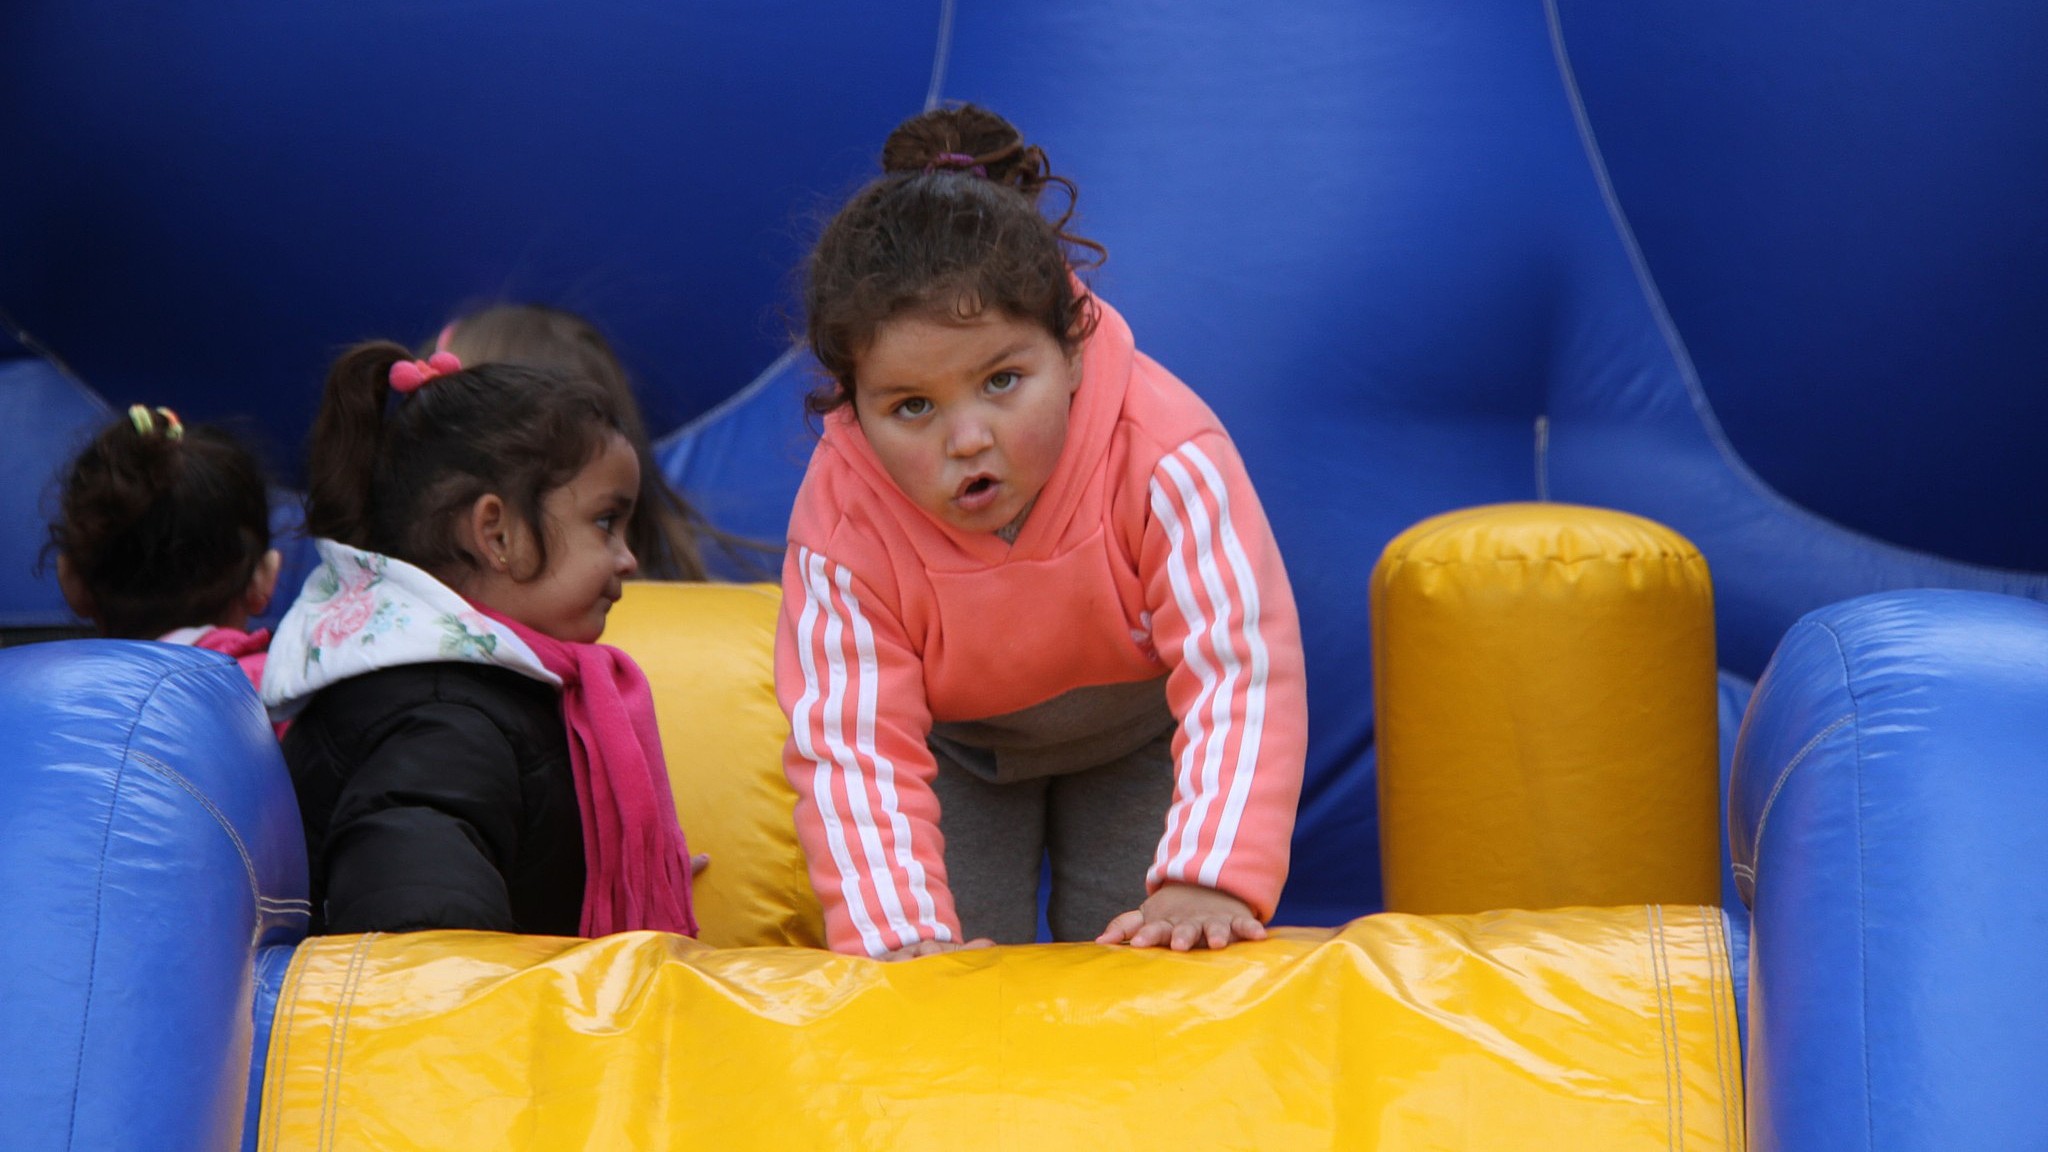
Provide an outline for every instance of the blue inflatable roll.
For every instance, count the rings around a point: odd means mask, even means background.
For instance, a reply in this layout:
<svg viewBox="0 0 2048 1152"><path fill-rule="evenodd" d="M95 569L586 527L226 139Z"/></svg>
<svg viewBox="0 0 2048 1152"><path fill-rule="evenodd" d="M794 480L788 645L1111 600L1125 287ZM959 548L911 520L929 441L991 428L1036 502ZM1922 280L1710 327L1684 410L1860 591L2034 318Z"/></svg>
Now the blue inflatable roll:
<svg viewBox="0 0 2048 1152"><path fill-rule="evenodd" d="M1730 801L1731 838L1738 881L1752 907L1748 1093L1752 1149L1909 1150L1956 1148L2039 1148L2048 1137L2048 1094L2041 1089L2041 1048L2048 1031L2048 983L2041 979L2048 933L2039 898L2048 855L2048 605L1989 593L1920 589L1861 597L1807 615L1787 634L1755 692L1738 743Z"/></svg>
<svg viewBox="0 0 2048 1152"><path fill-rule="evenodd" d="M94 640L42 644L0 651L0 1003L0 1141L11 1149L231 1149L240 1140L252 1042L253 965L258 948L301 939L308 917L303 832L277 743L249 683L234 662L214 652L152 643Z"/></svg>

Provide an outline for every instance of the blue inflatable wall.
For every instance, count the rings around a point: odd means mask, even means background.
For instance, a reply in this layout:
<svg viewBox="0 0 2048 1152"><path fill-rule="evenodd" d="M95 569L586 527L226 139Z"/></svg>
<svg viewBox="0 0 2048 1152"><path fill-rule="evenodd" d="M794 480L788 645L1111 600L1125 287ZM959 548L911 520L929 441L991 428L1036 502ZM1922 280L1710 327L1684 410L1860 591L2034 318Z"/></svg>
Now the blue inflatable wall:
<svg viewBox="0 0 2048 1152"><path fill-rule="evenodd" d="M1563 0L1322 0L1273 6L925 3L875 7L597 4L570 11L522 0L118 15L107 3L29 0L3 18L0 138L0 305L110 397L257 414L289 457L334 348L368 334L423 338L462 303L506 294L585 309L610 330L646 387L657 428L693 417L662 444L665 469L725 528L774 540L807 453L804 358L782 355L792 270L820 215L864 176L889 125L937 99L981 100L1011 116L1080 184L1082 228L1113 253L1095 280L1149 350L1204 394L1233 430L1286 552L1309 639L1312 745L1286 918L1331 923L1377 906L1366 574L1387 538L1419 518L1466 504L1542 498L1619 507L1671 524L1701 546L1715 574L1722 664L1748 679L1801 613L1859 594L1924 584L2048 597L2048 559L2029 515L2048 483L2039 388L2048 243L2048 90L2034 81L2048 10L2016 5L1939 8L1882 0L1849 19L1821 4L1624 10Z"/></svg>
<svg viewBox="0 0 2048 1152"><path fill-rule="evenodd" d="M308 907L303 829L275 737L243 672L225 656L197 649L118 641L66 641L0 652L0 746L7 750L0 788L0 1144L34 1149L192 1149L233 1147L242 1132L255 1033L253 965L259 948L293 944L305 935Z"/></svg>
<svg viewBox="0 0 2048 1152"><path fill-rule="evenodd" d="M1754 1149L2039 1148L2048 1132L2048 1098L2040 1091L2041 1037L2048 1025L2048 985L2040 979L2048 926L2039 909L2043 827L2048 827L2048 775L2041 772L2048 729L2048 605L1979 593L1923 590L1865 597L1810 614L1791 631L1757 688L1741 733L1730 803L1737 872L1754 911L1750 999L1749 1119Z"/></svg>

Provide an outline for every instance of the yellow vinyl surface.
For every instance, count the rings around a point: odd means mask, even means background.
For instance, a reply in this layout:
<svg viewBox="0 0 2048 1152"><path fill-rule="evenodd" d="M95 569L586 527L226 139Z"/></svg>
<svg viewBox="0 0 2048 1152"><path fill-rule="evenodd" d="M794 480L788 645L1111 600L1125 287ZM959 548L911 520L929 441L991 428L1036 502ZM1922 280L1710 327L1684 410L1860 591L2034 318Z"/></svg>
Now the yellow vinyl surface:
<svg viewBox="0 0 2048 1152"><path fill-rule="evenodd" d="M1582 905L1718 902L1719 815L1714 627L1711 587L1705 560L1684 537L1652 521L1610 510L1555 504L1509 504L1462 510L1422 521L1390 542L1373 574L1372 605L1382 864L1387 909L1431 914Z"/></svg>
<svg viewBox="0 0 2048 1152"><path fill-rule="evenodd" d="M774 694L773 641L781 595L776 585L635 582L612 611L603 641L627 652L644 669L652 687L665 757L680 819L693 853L709 853L712 863L693 885L702 941L717 946L824 945L822 916L808 877L792 817L796 796L784 777L781 757L789 726Z"/></svg>
<svg viewBox="0 0 2048 1152"><path fill-rule="evenodd" d="M891 964L797 948L713 949L681 937L637 932L593 941L456 932L311 938L299 950L284 983L268 1058L259 1149L997 1149L1483 1149L1708 1150L1740 1147L1740 1071L1723 921L1713 908L1640 906L1432 918L1387 914L1331 930L1280 929L1274 939L1214 953L1175 954L1082 944L1008 947Z"/></svg>

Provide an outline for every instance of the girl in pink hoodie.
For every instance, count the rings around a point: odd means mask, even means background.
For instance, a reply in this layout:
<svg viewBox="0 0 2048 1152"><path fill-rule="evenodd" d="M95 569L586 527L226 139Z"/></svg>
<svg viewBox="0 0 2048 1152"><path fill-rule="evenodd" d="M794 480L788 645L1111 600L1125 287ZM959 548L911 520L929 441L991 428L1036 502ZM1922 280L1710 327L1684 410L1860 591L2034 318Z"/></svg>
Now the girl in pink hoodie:
<svg viewBox="0 0 2048 1152"><path fill-rule="evenodd" d="M1048 917L1054 938L1188 949L1262 937L1283 885L1307 736L1299 631L1288 578L1255 493L1225 429L1187 386L1135 348L1128 325L1072 276L1073 255L1102 249L1067 232L1073 190L1001 116L967 105L928 113L900 125L883 148L883 172L834 216L811 257L806 295L809 344L831 380L811 402L825 424L791 518L776 666L778 693L793 726L784 766L800 797L796 816L833 948L890 959L1035 937L1039 870L1049 860ZM1037 208L1047 184L1067 190L1068 213L1051 222Z"/></svg>

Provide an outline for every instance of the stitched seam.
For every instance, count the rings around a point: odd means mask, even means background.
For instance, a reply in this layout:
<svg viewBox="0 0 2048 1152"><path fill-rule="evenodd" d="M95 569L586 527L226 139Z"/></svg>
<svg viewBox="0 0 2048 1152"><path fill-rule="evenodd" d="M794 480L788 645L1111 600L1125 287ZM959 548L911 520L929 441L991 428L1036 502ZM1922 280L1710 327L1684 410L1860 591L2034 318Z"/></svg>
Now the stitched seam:
<svg viewBox="0 0 2048 1152"><path fill-rule="evenodd" d="M371 943L375 938L375 933L369 933L360 938L352 952L337 1010L337 1027L330 1040L330 1058L327 1072L331 1088L325 1120L322 1147L333 1148L335 1138L334 1133L341 1111L338 1100L342 1079L341 1068L345 1055L346 1039L354 1001L360 989Z"/></svg>
<svg viewBox="0 0 2048 1152"><path fill-rule="evenodd" d="M1665 1000L1667 977L1661 945L1662 935L1661 906L1653 905L1649 907L1650 931L1650 950L1659 1023L1662 1066L1666 1088L1666 1112L1665 1127L1667 1148L1674 1148L1677 1130L1673 1104L1671 1066L1675 1041L1671 1034L1673 1022Z"/></svg>
<svg viewBox="0 0 2048 1152"><path fill-rule="evenodd" d="M1994 578L2003 582L1994 589L2039 597L2042 586L2038 574L2014 568L1953 561L1932 552L1897 545L1857 531L1791 500L1757 474L1731 443L1705 392L1689 350L1670 316L1613 186L1570 62L1555 0L1544 0L1556 67L1591 171L1645 301L1665 341L1697 419L1719 458L1751 493L1777 511L1821 527L1824 535L1868 553L1932 570L1928 575L1954 580Z"/></svg>
<svg viewBox="0 0 2048 1152"><path fill-rule="evenodd" d="M1727 969L1729 958L1722 933L1726 929L1719 908L1702 908L1702 924L1709 966L1709 985L1714 1032L1717 1076L1722 1094L1723 1144L1731 1144L1733 1140L1731 1118L1732 1086L1729 1073L1729 1025L1732 1021L1724 1019L1724 1004L1732 1009L1732 974Z"/></svg>
<svg viewBox="0 0 2048 1152"><path fill-rule="evenodd" d="M1752 907L1755 902L1754 883L1764 844L1764 834L1778 798L1794 770L1826 739L1853 721L1855 714L1853 710L1841 716L1813 737L1789 760L1776 779L1759 815L1756 833L1752 841L1752 862L1748 865L1734 864L1731 869L1752 881Z"/></svg>
<svg viewBox="0 0 2048 1152"><path fill-rule="evenodd" d="M1862 1004L1862 1042L1859 1046L1865 1087L1863 1105L1866 1115L1866 1148L1876 1148L1874 1102L1869 1046L1870 994L1867 899L1868 893L1868 869L1865 815L1866 805L1864 789L1865 777L1861 744L1862 727L1858 725L1852 734L1855 745L1854 765L1857 794L1856 819L1856 834L1858 849L1858 911L1857 934L1860 993ZM1844 655L1845 683L1847 671ZM1856 700L1852 689L1851 700Z"/></svg>
<svg viewBox="0 0 2048 1152"><path fill-rule="evenodd" d="M319 1144L320 1149L332 1148L334 1144L334 1130L338 1123L339 1109L336 1105L340 1084L340 1066L352 1004L359 986L359 977L370 944L376 933L367 933L357 940L344 975L341 993L337 1001L334 1026L330 1036L324 1079Z"/></svg>
<svg viewBox="0 0 2048 1152"><path fill-rule="evenodd" d="M1716 926L1716 945L1720 952L1723 975L1729 985L1723 1015L1729 1049L1729 1090L1724 1107L1728 1146L1738 1148L1745 1135L1744 1106L1746 1054L1743 1050L1740 1023L1737 1013L1737 975L1733 969L1734 957L1728 919L1724 911Z"/></svg>
<svg viewBox="0 0 2048 1152"><path fill-rule="evenodd" d="M1857 802L1855 813L1858 870L1857 883L1857 929L1859 996L1862 1005L1860 1053L1865 1089L1862 1105L1866 1121L1866 1148L1875 1148L1875 1124L1869 1051L1869 1023L1870 1017L1868 955L1868 869L1865 823L1864 764L1861 744L1862 728L1859 723L1852 729L1853 765ZM1839 633L1827 623L1814 621L1813 626L1826 634L1832 642L1843 684L1851 705L1851 711L1838 725L1860 716L1861 706L1845 646Z"/></svg>
<svg viewBox="0 0 2048 1152"><path fill-rule="evenodd" d="M144 752L136 752L133 757L143 765L177 785L199 803L231 841L241 861L252 899L260 908L262 897L251 855L244 842L225 815L216 804L185 776L158 759Z"/></svg>
<svg viewBox="0 0 2048 1152"><path fill-rule="evenodd" d="M1544 0L1555 62L1588 166L1631 267L1639 289L1677 369L1696 414L1720 456L1746 478L1750 478L1746 464L1736 454L1704 394L1688 350L1667 309L1613 185L1571 65L1556 0Z"/></svg>
<svg viewBox="0 0 2048 1152"><path fill-rule="evenodd" d="M1668 1015L1665 1011L1663 1000L1664 988L1659 955L1656 946L1659 930L1657 905L1649 905L1645 908L1652 986L1657 1002L1657 1018L1659 1027L1660 1061L1666 1085L1664 1128L1666 1135L1667 1149L1671 1147L1673 1123L1670 1083L1670 1054L1672 1045L1669 1029Z"/></svg>
<svg viewBox="0 0 2048 1152"><path fill-rule="evenodd" d="M264 1106L259 1115L259 1127L266 1116L271 1118L269 1148L274 1152L280 1140L283 1074L289 1069L289 1048L296 1018L296 1010L300 992L304 985L305 963L308 949L296 949L284 979L290 984L288 998L281 998L279 1010L285 1014L285 1031L280 1041L277 1029L278 1019L273 1015L272 1038L273 1047L281 1044L276 1069L266 1068L265 1097Z"/></svg>
<svg viewBox="0 0 2048 1152"><path fill-rule="evenodd" d="M162 682L160 678L129 725L108 803L96 876L92 939L89 956L72 1087L72 1108L68 1119L64 1147L73 1147L80 1102L78 1089L82 1082L85 1053L92 1012L104 899L106 864L112 828L120 802L134 738L143 711L154 697Z"/></svg>
<svg viewBox="0 0 2048 1152"><path fill-rule="evenodd" d="M955 10L955 0L943 0L937 36L931 77L923 106L923 111L930 111L938 107L948 68L951 48Z"/></svg>
<svg viewBox="0 0 2048 1152"><path fill-rule="evenodd" d="M752 380L731 396L696 418L687 422L653 443L652 450L655 455L664 454L680 441L697 433L717 422L729 413L745 405L752 397L768 387L790 362L806 351L801 345L795 345L786 350Z"/></svg>
<svg viewBox="0 0 2048 1152"><path fill-rule="evenodd" d="M1685 1136L1682 1034L1677 1014L1675 979L1672 974L1669 939L1660 904L1656 909L1656 930L1655 945L1664 975L1662 986L1671 1039L1667 1077L1667 1083L1676 1121L1669 1140L1675 1148L1684 1149Z"/></svg>
<svg viewBox="0 0 2048 1152"><path fill-rule="evenodd" d="M1705 954L1707 962L1708 1008L1712 1029L1717 1084L1725 1096L1726 1076L1719 1006L1719 977L1715 971L1716 959L1712 939L1711 929L1703 921L1702 928L1705 939Z"/></svg>

